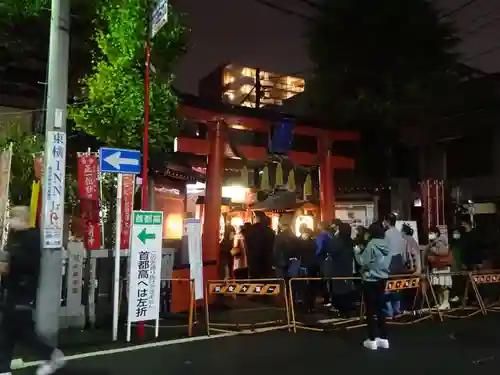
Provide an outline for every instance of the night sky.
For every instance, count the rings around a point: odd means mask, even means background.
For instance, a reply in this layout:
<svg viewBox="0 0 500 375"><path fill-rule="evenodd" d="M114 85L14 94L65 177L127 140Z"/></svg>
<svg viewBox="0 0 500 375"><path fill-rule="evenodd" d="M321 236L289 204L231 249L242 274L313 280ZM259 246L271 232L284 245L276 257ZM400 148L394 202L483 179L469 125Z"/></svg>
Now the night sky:
<svg viewBox="0 0 500 375"><path fill-rule="evenodd" d="M197 94L197 81L221 63L231 61L282 73L290 74L298 72L307 72L311 68L303 38L305 29L303 20L296 16L281 13L253 0L174 0L174 7L187 15L187 21L192 30L190 37L188 54L180 60L176 69L177 79L176 85L181 91ZM462 60L466 63L487 72L500 72L500 0L436 0L437 4L456 22L463 40L460 50L464 56ZM267 0L275 4L301 14L314 14L314 10L299 0Z"/></svg>

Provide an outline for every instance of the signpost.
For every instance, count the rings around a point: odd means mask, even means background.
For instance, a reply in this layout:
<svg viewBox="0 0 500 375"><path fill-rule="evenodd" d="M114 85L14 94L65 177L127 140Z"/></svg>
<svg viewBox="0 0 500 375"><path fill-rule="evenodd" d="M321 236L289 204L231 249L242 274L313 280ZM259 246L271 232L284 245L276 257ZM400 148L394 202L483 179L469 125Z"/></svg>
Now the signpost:
<svg viewBox="0 0 500 375"><path fill-rule="evenodd" d="M118 337L119 299L120 283L120 267L121 235L122 196L123 194L123 174L139 174L141 170L140 165L141 155L140 151L133 150L106 148L102 147L99 152L100 173L114 173L118 174L117 179L116 220L115 225L114 281L113 296L113 340L116 341Z"/></svg>
<svg viewBox="0 0 500 375"><path fill-rule="evenodd" d="M153 10L151 20L151 38L155 38L154 37L168 21L168 0L158 0Z"/></svg>
<svg viewBox="0 0 500 375"><path fill-rule="evenodd" d="M102 147L99 152L100 158L100 173L107 173L134 174L139 174L141 170L140 166L141 156L140 151L123 149L106 148Z"/></svg>
<svg viewBox="0 0 500 375"><path fill-rule="evenodd" d="M163 213L151 211L134 211L132 220L129 279L128 288L128 296L127 343L131 338L131 323L151 320L155 320L155 336L158 337L159 331L160 296L161 284L162 246L163 232Z"/></svg>

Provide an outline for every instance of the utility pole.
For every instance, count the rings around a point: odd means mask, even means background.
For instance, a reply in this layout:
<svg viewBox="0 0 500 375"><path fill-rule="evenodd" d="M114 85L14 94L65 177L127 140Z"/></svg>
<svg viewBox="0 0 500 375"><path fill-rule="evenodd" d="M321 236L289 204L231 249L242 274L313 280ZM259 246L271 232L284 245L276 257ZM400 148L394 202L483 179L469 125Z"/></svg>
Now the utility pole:
<svg viewBox="0 0 500 375"><path fill-rule="evenodd" d="M47 107L45 129L45 144L43 178L43 190L41 228L42 254L36 313L36 326L38 332L53 343L57 343L61 297L62 269L62 257L64 222L66 144L67 140L66 131L68 79L70 11L70 0L52 0L48 68Z"/></svg>
<svg viewBox="0 0 500 375"><path fill-rule="evenodd" d="M256 91L255 96L255 108L258 109L260 108L261 98L261 91L260 68L256 68L255 88Z"/></svg>

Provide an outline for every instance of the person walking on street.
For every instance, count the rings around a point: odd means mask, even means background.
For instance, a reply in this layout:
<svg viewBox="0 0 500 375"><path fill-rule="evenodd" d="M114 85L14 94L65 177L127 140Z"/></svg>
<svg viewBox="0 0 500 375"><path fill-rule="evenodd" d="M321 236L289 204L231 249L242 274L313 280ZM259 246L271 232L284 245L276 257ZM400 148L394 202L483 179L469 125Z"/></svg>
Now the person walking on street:
<svg viewBox="0 0 500 375"><path fill-rule="evenodd" d="M20 342L30 347L44 362L36 369L36 375L49 375L54 373L59 369L64 366L65 362L62 352L49 344L47 339L37 334L34 319L34 312L39 281L41 254L39 229L31 228L29 224L30 213L29 207L21 206L11 207L9 224L10 231L5 252L1 254L1 264L2 278L5 278L6 297L0 329L0 375L11 375L11 363L15 346Z"/></svg>
<svg viewBox="0 0 500 375"><path fill-rule="evenodd" d="M372 350L389 348L389 342L387 333L386 320L384 312L384 294L387 280L389 276L389 268L391 260L391 256L384 234L384 229L380 223L373 223L369 228L369 242L364 249L358 246L355 247L355 258L361 268L361 276L363 283L363 294L366 310L366 317L368 332L368 338L363 342L363 346Z"/></svg>

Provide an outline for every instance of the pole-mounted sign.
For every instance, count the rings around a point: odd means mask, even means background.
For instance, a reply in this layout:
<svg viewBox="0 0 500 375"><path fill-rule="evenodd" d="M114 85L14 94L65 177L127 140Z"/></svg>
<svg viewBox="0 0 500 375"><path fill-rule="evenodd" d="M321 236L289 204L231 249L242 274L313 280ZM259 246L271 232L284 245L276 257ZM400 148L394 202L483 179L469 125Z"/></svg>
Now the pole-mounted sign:
<svg viewBox="0 0 500 375"><path fill-rule="evenodd" d="M153 10L151 18L151 38L155 38L154 37L168 21L168 0L158 0Z"/></svg>
<svg viewBox="0 0 500 375"><path fill-rule="evenodd" d="M120 281L120 264L121 242L121 227L122 205L123 183L123 174L130 174L135 175L141 173L141 168L140 164L141 158L141 154L139 150L134 150L107 148L102 147L99 152L100 173L114 173L118 174L117 179L116 218L115 227L114 279L113 300L113 340L116 341L118 336L119 299Z"/></svg>

